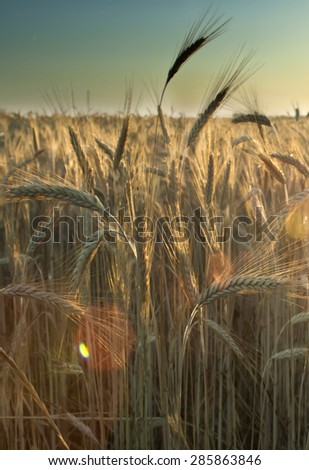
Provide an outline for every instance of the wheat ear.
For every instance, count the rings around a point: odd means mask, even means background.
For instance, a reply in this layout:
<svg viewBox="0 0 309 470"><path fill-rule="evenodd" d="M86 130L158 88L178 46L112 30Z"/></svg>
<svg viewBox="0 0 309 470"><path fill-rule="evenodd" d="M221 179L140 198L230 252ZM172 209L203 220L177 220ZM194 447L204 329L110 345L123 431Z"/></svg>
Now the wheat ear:
<svg viewBox="0 0 309 470"><path fill-rule="evenodd" d="M93 171L85 154L79 142L77 135L73 129L69 126L69 132L71 144L73 148L75 153L80 167L86 182L87 190L90 192L92 192L94 185Z"/></svg>
<svg viewBox="0 0 309 470"><path fill-rule="evenodd" d="M71 278L69 291L74 292L78 288L81 282L83 273L86 271L87 267L91 262L95 256L107 233L110 235L111 231L103 228L94 233L90 239L84 244L79 252L73 272Z"/></svg>
<svg viewBox="0 0 309 470"><path fill-rule="evenodd" d="M241 292L268 292L286 284L286 280L272 277L251 277L233 276L221 281L212 283L200 296L196 305L191 313L189 320L184 331L183 342L180 357L180 361L183 361L187 341L197 315L200 309L203 305L207 305L219 299ZM213 323L209 326L213 327Z"/></svg>
<svg viewBox="0 0 309 470"><path fill-rule="evenodd" d="M106 144L99 140L100 139L95 138L95 141L99 148L104 151L104 152L112 161L114 158L114 151Z"/></svg>
<svg viewBox="0 0 309 470"><path fill-rule="evenodd" d="M296 358L305 357L309 356L309 348L295 348L291 349L287 349L279 352L273 355L268 361L275 360L291 359Z"/></svg>
<svg viewBox="0 0 309 470"><path fill-rule="evenodd" d="M301 173L302 173L305 178L309 178L309 170L308 166L302 163L292 155L291 154L287 155L280 154L276 153L270 153L271 157L283 162L284 163L294 166Z"/></svg>
<svg viewBox="0 0 309 470"><path fill-rule="evenodd" d="M27 284L12 284L0 289L0 295L11 297L19 297L28 298L42 302L51 306L52 307L64 312L74 320L76 320L84 314L84 310L75 302L66 299L52 292L50 292L35 286Z"/></svg>
<svg viewBox="0 0 309 470"><path fill-rule="evenodd" d="M117 170L119 167L119 165L123 156L127 139L128 132L129 128L130 117L129 113L123 120L122 127L118 140L115 152L113 161L114 163L114 170Z"/></svg>
<svg viewBox="0 0 309 470"><path fill-rule="evenodd" d="M244 359L244 356L232 337L225 329L216 322L210 319L206 319L205 322L222 340L223 342L229 346L236 356L240 358L240 359Z"/></svg>
<svg viewBox="0 0 309 470"><path fill-rule="evenodd" d="M52 185L33 183L35 184L30 184L13 187L8 188L5 192L6 196L12 199L19 201L30 199L45 200L54 199L99 212L102 216L105 223L115 223L123 239L128 243L134 254L136 257L136 250L135 245L131 242L116 218L106 209L104 207L96 195L94 196L84 191L59 185Z"/></svg>
<svg viewBox="0 0 309 470"><path fill-rule="evenodd" d="M72 204L81 207L96 211L107 217L109 213L103 206L97 197L90 194L82 190L60 185L43 184L35 183L13 187L9 187L5 194L10 198L20 201L26 199L54 199Z"/></svg>
<svg viewBox="0 0 309 470"><path fill-rule="evenodd" d="M127 92L125 108L126 108L126 115L123 120L122 125L121 131L119 136L113 159L114 165L114 170L118 169L125 150L129 128L130 118L130 112L132 100L132 91L130 87Z"/></svg>
<svg viewBox="0 0 309 470"><path fill-rule="evenodd" d="M255 123L259 125L262 125L270 127L272 126L270 119L266 116L262 114L256 112L254 113L242 114L238 114L232 117L232 123L236 124L241 123Z"/></svg>
<svg viewBox="0 0 309 470"><path fill-rule="evenodd" d="M87 425L81 420L79 418L68 412L67 411L66 416L68 420L79 432L87 437L97 444L96 445L100 448L100 444L94 434L91 428Z"/></svg>
<svg viewBox="0 0 309 470"><path fill-rule="evenodd" d="M284 185L286 185L286 178L284 174L273 162L270 158L266 156L261 153L258 154L259 159L263 162L271 175L273 175L275 179Z"/></svg>
<svg viewBox="0 0 309 470"><path fill-rule="evenodd" d="M228 194L228 188L230 175L231 169L231 160L228 160L226 164L226 166L223 177L222 185L221 200L221 204L220 204L223 209L224 206L224 202L226 194Z"/></svg>
<svg viewBox="0 0 309 470"><path fill-rule="evenodd" d="M265 292L273 290L281 286L286 284L286 280L273 277L253 277L233 276L221 281L212 283L199 297L198 304L200 306L212 303L218 299L243 291L260 292Z"/></svg>
<svg viewBox="0 0 309 470"><path fill-rule="evenodd" d="M255 70L255 67L248 67L253 56L252 52L246 55L244 58L240 59L242 50L239 52L232 61L220 74L215 82L215 86L211 92L208 100L208 103L194 124L189 133L187 140L187 146L194 144L201 131L214 114L239 87L250 77Z"/></svg>
<svg viewBox="0 0 309 470"><path fill-rule="evenodd" d="M165 84L160 99L160 106L162 103L163 97L168 84L176 74L180 68L194 53L207 44L222 34L226 29L227 24L230 22L230 19L218 25L222 17L210 17L208 21L203 25L206 17L209 13L209 8L199 19L194 22L189 32L183 42L179 52L168 72Z"/></svg>

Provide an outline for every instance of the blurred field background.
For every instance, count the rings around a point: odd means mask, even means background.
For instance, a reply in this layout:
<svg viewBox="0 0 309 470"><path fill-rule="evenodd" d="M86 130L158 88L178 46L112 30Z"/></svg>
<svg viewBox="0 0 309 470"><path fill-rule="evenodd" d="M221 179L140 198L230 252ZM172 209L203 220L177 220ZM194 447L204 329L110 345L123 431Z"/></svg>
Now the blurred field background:
<svg viewBox="0 0 309 470"><path fill-rule="evenodd" d="M24 449L91 448L132 449L227 448L308 449L308 230L308 119L277 118L262 131L256 123L233 123L229 120L212 119L194 151L184 148L183 141L192 124L191 120L164 118L169 143L159 128L155 144L156 118L131 116L123 154L117 167L114 157L126 117L116 116L24 116L1 114L1 171L2 186L0 275L1 335L1 449ZM236 216L245 216L254 221L258 206L264 222L271 214L277 216L271 223L277 241L256 241L255 227L240 225L234 228L242 237L251 232L253 239L245 242L232 236L225 242L218 241L222 227L202 223L185 238L181 227L157 223L150 241L135 237L137 216L146 216L155 221L164 216L191 216L197 207L204 216L224 215L224 225L229 227ZM136 249L119 235L114 239L118 226L91 219L98 204L108 208L116 216ZM294 162L269 156L294 154ZM40 226L32 226L36 216L46 216ZM132 220L124 224L120 214L126 214ZM85 194L90 199L89 208L83 207ZM149 231L142 227L142 236Z"/></svg>

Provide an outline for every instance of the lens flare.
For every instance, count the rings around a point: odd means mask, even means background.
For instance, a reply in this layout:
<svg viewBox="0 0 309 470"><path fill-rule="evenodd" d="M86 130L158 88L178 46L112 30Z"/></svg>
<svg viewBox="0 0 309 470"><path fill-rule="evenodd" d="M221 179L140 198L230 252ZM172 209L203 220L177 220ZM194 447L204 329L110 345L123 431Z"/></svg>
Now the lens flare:
<svg viewBox="0 0 309 470"><path fill-rule="evenodd" d="M303 239L309 237L309 201L306 201L303 203L287 217L286 224L287 233L291 238L296 239Z"/></svg>
<svg viewBox="0 0 309 470"><path fill-rule="evenodd" d="M125 368L130 354L135 349L136 337L130 322L126 314L113 304L103 304L96 306L89 306L82 317L77 332L76 343L78 347L81 358L87 361L87 368L93 370L97 369L102 370L115 370Z"/></svg>
<svg viewBox="0 0 309 470"><path fill-rule="evenodd" d="M79 344L79 351L82 357L86 359L88 359L90 356L89 351L85 343L84 344L83 342Z"/></svg>

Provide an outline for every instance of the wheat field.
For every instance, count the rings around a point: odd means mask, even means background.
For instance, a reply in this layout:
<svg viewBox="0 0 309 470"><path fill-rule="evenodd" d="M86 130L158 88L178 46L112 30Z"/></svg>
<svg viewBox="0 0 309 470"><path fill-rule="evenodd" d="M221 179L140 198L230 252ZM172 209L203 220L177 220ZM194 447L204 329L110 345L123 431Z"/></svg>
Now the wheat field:
<svg viewBox="0 0 309 470"><path fill-rule="evenodd" d="M0 449L309 449L309 188L309 120L298 116L269 118L255 106L230 118L215 118L215 114L254 71L251 53L240 51L218 77L198 118L173 118L164 113L164 96L167 86L192 54L222 33L227 24L212 20L204 25L198 23L192 28L170 69L154 116L140 116L131 112L129 91L124 115L75 114L57 113L50 115L0 113Z"/></svg>

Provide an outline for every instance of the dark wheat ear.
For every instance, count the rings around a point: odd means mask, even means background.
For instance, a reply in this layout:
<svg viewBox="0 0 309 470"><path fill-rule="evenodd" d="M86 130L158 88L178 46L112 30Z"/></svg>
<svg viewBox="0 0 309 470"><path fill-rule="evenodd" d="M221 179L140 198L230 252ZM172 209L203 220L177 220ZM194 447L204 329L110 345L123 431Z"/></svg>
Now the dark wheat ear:
<svg viewBox="0 0 309 470"><path fill-rule="evenodd" d="M258 68L255 64L251 64L254 52L250 52L242 58L241 57L243 51L242 47L225 69L223 69L215 81L214 85L210 91L206 105L191 129L188 136L187 143L187 147L195 143L198 136L203 128L216 112L230 97Z"/></svg>
<svg viewBox="0 0 309 470"><path fill-rule="evenodd" d="M131 107L132 101L132 90L130 86L127 92L125 104L126 114L122 122L122 126L113 158L114 168L115 171L118 170L122 157L123 157L127 140L131 115L130 114Z"/></svg>
<svg viewBox="0 0 309 470"><path fill-rule="evenodd" d="M68 128L70 139L71 144L74 151L76 155L78 162L86 182L87 190L91 193L94 186L94 182L93 171L87 158L82 148L78 138L77 134L70 125Z"/></svg>
<svg viewBox="0 0 309 470"><path fill-rule="evenodd" d="M194 22L182 44L179 52L176 58L168 72L167 78L162 92L159 105L162 104L163 97L168 84L178 71L183 64L198 50L208 43L222 34L226 29L227 24L230 22L231 18L220 24L221 16L217 16L212 15L207 22L203 24L210 11L208 8L205 13L200 18Z"/></svg>
<svg viewBox="0 0 309 470"><path fill-rule="evenodd" d="M232 123L236 124L241 123L255 123L259 125L262 125L270 127L272 126L271 122L269 118L263 114L259 114L258 112L254 112L252 113L241 113L234 115L232 119Z"/></svg>

